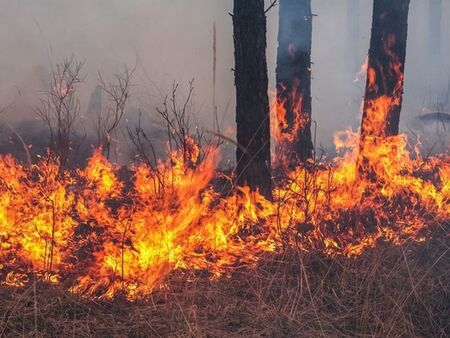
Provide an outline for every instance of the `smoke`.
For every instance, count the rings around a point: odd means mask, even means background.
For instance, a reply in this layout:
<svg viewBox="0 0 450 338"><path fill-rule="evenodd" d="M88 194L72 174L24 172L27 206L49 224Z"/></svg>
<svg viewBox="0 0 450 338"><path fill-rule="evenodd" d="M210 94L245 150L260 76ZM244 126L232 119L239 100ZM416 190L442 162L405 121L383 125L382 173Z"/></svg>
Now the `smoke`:
<svg viewBox="0 0 450 338"><path fill-rule="evenodd" d="M0 118L9 122L36 118L32 109L38 102L39 95L48 87L50 65L73 55L86 61L83 71L85 82L80 86L81 112L86 113L91 95L98 83L97 70L107 78L122 71L124 65L137 66L133 85L131 114L136 114L140 110L151 116L171 87L174 80L187 87L188 80L195 79L194 111L192 121L210 129L213 121L213 25L215 21L217 33L217 58L216 103L222 131L233 137L235 94L233 72L234 63L231 13L233 1L189 0L80 0L76 1L64 0L0 0L0 37L2 52L0 56L0 108L13 104ZM358 25L348 25L347 5L349 0L312 0L313 21L312 74L313 119L317 122L317 144L330 149L333 132L348 126L358 127L360 122L360 107L365 81L354 83L354 69L350 69L346 49L350 27L358 27L355 59L363 63L368 50L370 35L372 0L359 0ZM435 36L436 25L430 25L430 0L412 0L410 10L404 107L401 118L403 130L407 130L424 107L442 98L449 78L450 58L450 42L447 34L441 34L440 54L430 50L429 35ZM278 10L276 6L268 14L268 57L270 87L275 88L275 72L278 26ZM442 32L450 31L450 0L442 0ZM130 115L129 121L136 120Z"/></svg>

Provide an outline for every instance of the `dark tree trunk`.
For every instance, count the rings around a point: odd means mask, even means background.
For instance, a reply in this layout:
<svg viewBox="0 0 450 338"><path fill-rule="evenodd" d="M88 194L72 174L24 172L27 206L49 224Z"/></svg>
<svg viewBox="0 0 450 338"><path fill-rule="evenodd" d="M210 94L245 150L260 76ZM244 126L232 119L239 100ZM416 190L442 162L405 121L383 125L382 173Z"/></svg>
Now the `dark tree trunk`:
<svg viewBox="0 0 450 338"><path fill-rule="evenodd" d="M266 198L271 199L272 193L270 155L270 127L267 66L266 57L266 19L264 7L264 0L234 0L233 26L234 30L236 105L237 141L239 145L236 154L237 166L236 171L238 184L242 186L248 185L252 190L259 190Z"/></svg>
<svg viewBox="0 0 450 338"><path fill-rule="evenodd" d="M313 145L311 131L311 56L312 34L312 23L311 0L279 0L279 21L278 50L276 76L278 104L284 106L285 118L283 122L277 121L282 140L277 141L284 143L277 147L277 152L288 152L280 155L287 156L290 163L303 162L313 157ZM284 139L283 135L291 135ZM280 112L280 106L277 111Z"/></svg>
<svg viewBox="0 0 450 338"><path fill-rule="evenodd" d="M368 61L368 73L365 93L361 132L362 142L367 136L382 137L397 135L399 130L399 123L403 92L403 78L406 53L408 12L410 0L374 0L372 29Z"/></svg>
<svg viewBox="0 0 450 338"><path fill-rule="evenodd" d="M428 48L432 58L431 60L435 59L440 54L441 48L441 33L442 11L442 0L429 0L429 44Z"/></svg>
<svg viewBox="0 0 450 338"><path fill-rule="evenodd" d="M361 61L359 58L359 45L360 27L359 23L360 15L360 0L347 0L346 32L346 46L345 51L346 69L349 73L351 77L351 81L355 78L355 73L359 71Z"/></svg>

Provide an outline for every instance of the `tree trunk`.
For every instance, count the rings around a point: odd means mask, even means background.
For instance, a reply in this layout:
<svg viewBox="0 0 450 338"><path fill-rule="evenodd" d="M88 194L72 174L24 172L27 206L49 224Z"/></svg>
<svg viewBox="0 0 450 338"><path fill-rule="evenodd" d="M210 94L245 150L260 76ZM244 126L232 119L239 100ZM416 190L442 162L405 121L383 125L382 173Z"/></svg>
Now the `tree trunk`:
<svg viewBox="0 0 450 338"><path fill-rule="evenodd" d="M350 80L354 80L355 74L359 71L361 62L359 58L359 45L360 27L359 23L360 15L360 0L347 0L346 32L346 47L345 52L346 68L346 72L348 71L350 75Z"/></svg>
<svg viewBox="0 0 450 338"><path fill-rule="evenodd" d="M429 46L428 46L431 56L438 56L441 50L441 32L442 12L443 8L442 7L442 0L429 0L429 40L428 38ZM435 57L432 60L437 58Z"/></svg>
<svg viewBox="0 0 450 338"><path fill-rule="evenodd" d="M407 23L410 0L374 0L372 29L368 61L368 70L361 130L361 138L364 144L365 137L384 137L397 135L399 130L399 122L402 103L404 76L404 69L406 53L407 33L408 28Z"/></svg>
<svg viewBox="0 0 450 338"><path fill-rule="evenodd" d="M277 153L282 152L281 156L286 156L289 164L296 164L312 158L313 154L313 147L311 131L311 56L312 34L312 23L311 0L280 0L279 6L279 21L278 50L276 76L278 105L277 110L277 144L278 142Z"/></svg>
<svg viewBox="0 0 450 338"><path fill-rule="evenodd" d="M266 57L266 19L264 7L264 0L234 0L234 12L233 16L235 59L236 113L237 133L237 141L239 145L236 152L237 168L236 166L237 183L242 186L248 186L253 190L259 190L262 195L269 199L272 199L271 169L270 160L270 127L267 66Z"/></svg>
<svg viewBox="0 0 450 338"><path fill-rule="evenodd" d="M444 78L442 70L441 45L441 41L442 9L442 0L429 0L428 36L427 42L427 59L426 61L428 65L427 74L429 77L428 81L429 87L432 93L437 93L441 92Z"/></svg>

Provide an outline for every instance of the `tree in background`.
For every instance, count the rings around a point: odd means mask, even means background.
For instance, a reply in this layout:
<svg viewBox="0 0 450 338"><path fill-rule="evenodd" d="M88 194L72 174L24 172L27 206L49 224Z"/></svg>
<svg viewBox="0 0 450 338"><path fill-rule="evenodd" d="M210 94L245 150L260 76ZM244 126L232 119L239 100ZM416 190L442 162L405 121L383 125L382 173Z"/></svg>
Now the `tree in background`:
<svg viewBox="0 0 450 338"><path fill-rule="evenodd" d="M236 165L237 185L248 186L253 190L259 190L266 198L271 199L272 195L270 152L270 118L269 114L268 85L266 54L266 18L264 6L264 0L234 0L233 27L234 31L235 65L236 107L237 139L238 145L236 153L237 167Z"/></svg>
<svg viewBox="0 0 450 338"><path fill-rule="evenodd" d="M282 146L277 148L277 152L286 157L290 165L305 161L313 157L313 145L311 131L311 114L312 110L311 97L311 57L312 35L312 23L311 0L279 0L279 23L278 50L276 74L277 92L277 118L278 134L277 141Z"/></svg>
<svg viewBox="0 0 450 338"><path fill-rule="evenodd" d="M448 75L443 72L441 53L442 25L442 11L443 9L442 0L429 0L429 11L428 22L427 43L425 47L427 52L426 57L426 62L428 66L427 72L429 77L428 84L431 93L437 96L441 96L443 81L447 80ZM437 98L439 102L443 99Z"/></svg>
<svg viewBox="0 0 450 338"><path fill-rule="evenodd" d="M346 30L346 46L345 51L346 71L351 72L352 81L355 73L359 71L361 61L359 58L359 45L360 27L359 23L360 15L360 0L347 0Z"/></svg>
<svg viewBox="0 0 450 338"><path fill-rule="evenodd" d="M434 56L439 55L441 50L441 34L442 12L443 8L442 4L442 0L429 0L429 39L428 37L429 46L428 46L430 53Z"/></svg>

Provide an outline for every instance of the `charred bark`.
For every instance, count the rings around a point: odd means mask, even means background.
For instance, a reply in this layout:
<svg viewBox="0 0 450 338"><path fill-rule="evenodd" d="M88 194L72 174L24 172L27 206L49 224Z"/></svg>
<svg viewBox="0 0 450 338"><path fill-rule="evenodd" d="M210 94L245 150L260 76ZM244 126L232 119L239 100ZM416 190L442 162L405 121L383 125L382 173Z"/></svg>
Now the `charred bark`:
<svg viewBox="0 0 450 338"><path fill-rule="evenodd" d="M311 0L280 0L279 7L279 23L278 50L276 76L278 105L283 105L285 116L285 121L282 125L278 120L278 127L281 134L292 134L288 142L282 147L277 147L277 152L287 152L288 162L304 162L313 157L313 145L311 131L311 114L312 110L311 95L311 56L312 34L312 23Z"/></svg>
<svg viewBox="0 0 450 338"><path fill-rule="evenodd" d="M237 167L236 166L237 184L241 186L248 186L253 190L259 190L262 195L269 199L272 199L271 169L270 158L270 127L267 66L266 57L266 18L264 8L264 0L234 0L233 26L234 30L235 64L236 108L237 138L238 145L236 153Z"/></svg>
<svg viewBox="0 0 450 338"><path fill-rule="evenodd" d="M373 19L370 46L368 58L368 73L365 93L361 132L362 139L368 136L383 137L397 135L399 130L399 121L402 104L403 88L403 78L406 54L407 33L408 27L407 23L410 0L374 0L373 11ZM384 107L374 111L374 106L381 97L388 99L389 104ZM383 114L380 123L380 114ZM378 125L374 124L376 119ZM378 114L375 118L374 114Z"/></svg>

